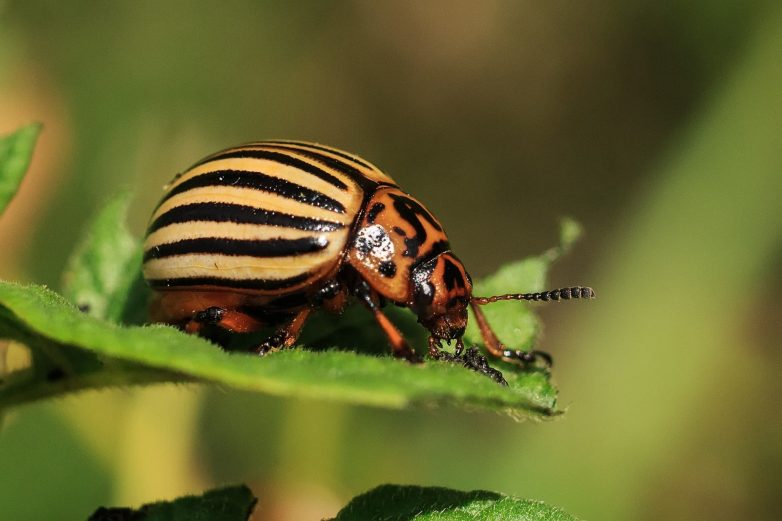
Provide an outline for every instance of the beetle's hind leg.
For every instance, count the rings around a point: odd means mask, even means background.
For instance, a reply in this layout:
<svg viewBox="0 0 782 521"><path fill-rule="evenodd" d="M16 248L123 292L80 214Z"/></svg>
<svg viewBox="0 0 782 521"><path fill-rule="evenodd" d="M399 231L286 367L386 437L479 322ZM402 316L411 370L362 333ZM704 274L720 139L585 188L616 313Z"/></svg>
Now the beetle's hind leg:
<svg viewBox="0 0 782 521"><path fill-rule="evenodd" d="M274 351L292 346L296 341L300 335L302 329L312 310L311 308L307 307L298 312L291 320L284 325L280 327L268 338L253 350L260 355L264 355L269 352Z"/></svg>
<svg viewBox="0 0 782 521"><path fill-rule="evenodd" d="M205 328L214 327L218 327L230 333L249 333L258 331L264 327L264 324L247 314L234 310L230 310L216 306L212 306L195 314L185 326L185 331L189 333L202 333Z"/></svg>

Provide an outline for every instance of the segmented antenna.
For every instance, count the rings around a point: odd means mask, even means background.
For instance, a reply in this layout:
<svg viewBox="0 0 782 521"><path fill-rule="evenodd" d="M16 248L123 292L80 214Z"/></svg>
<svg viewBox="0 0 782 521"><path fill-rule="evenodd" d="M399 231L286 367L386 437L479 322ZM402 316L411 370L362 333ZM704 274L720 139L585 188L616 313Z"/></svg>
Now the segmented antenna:
<svg viewBox="0 0 782 521"><path fill-rule="evenodd" d="M499 301L510 300L545 301L555 300L553 301L576 299L590 299L595 298L595 293L593 289L588 287L578 287L574 287L557 289L536 293L509 294L487 297L472 297L471 302L479 305L483 305Z"/></svg>

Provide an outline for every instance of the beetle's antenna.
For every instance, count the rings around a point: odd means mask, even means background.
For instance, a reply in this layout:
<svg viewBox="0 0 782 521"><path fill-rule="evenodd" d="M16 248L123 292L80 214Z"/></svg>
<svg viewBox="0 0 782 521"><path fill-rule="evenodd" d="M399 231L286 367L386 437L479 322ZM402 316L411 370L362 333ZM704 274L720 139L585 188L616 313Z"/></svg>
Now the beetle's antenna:
<svg viewBox="0 0 782 521"><path fill-rule="evenodd" d="M578 287L563 288L534 293L509 294L486 297L472 297L470 302L479 305L483 305L499 301L510 300L545 301L555 300L554 301L577 299L591 299L596 297L593 288L576 286Z"/></svg>

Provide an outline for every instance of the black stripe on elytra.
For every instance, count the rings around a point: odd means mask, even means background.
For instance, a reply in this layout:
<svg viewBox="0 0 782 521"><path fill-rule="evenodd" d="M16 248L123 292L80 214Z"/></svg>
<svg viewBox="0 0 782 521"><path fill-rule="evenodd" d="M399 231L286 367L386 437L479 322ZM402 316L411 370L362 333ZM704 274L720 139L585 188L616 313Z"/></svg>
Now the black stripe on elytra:
<svg viewBox="0 0 782 521"><path fill-rule="evenodd" d="M272 193L307 204L338 213L345 213L345 207L339 202L316 190L279 178L255 171L229 170L217 170L190 178L170 190L158 206L175 195L197 188L212 186L220 186L246 188Z"/></svg>
<svg viewBox="0 0 782 521"><path fill-rule="evenodd" d="M324 146L312 143L296 141L272 140L274 141L267 141L260 143L286 144L299 146L331 153L354 162L368 169L376 170L376 168L357 157L343 152L339 150Z"/></svg>
<svg viewBox="0 0 782 521"><path fill-rule="evenodd" d="M276 290L292 287L305 281L311 277L312 273L306 273L293 277L282 279L232 279L217 277L199 277L156 279L147 280L147 283L153 288L161 289L170 288L201 286L213 286L229 288L255 290Z"/></svg>
<svg viewBox="0 0 782 521"><path fill-rule="evenodd" d="M303 171L325 181L330 184L344 191L348 189L348 186L338 178L314 165L286 153L265 150L249 149L238 149L240 150L229 151L221 153L208 157L196 164L191 168L220 160L236 158L244 158L268 160L280 163Z"/></svg>
<svg viewBox="0 0 782 521"><path fill-rule="evenodd" d="M177 206L159 216L148 228L148 234L169 225L194 221L203 222L230 222L240 224L268 225L309 231L328 232L334 231L345 227L341 223L288 214L250 206L227 203L213 202L205 202Z"/></svg>
<svg viewBox="0 0 782 521"><path fill-rule="evenodd" d="M316 236L294 239L277 238L261 240L243 240L223 238L206 238L186 239L171 243L154 246L145 252L143 258L144 262L149 260L188 254L208 254L234 256L247 256L264 258L293 256L321 251L329 245L329 241L323 236Z"/></svg>
<svg viewBox="0 0 782 521"><path fill-rule="evenodd" d="M344 161L315 150L300 148L296 146L282 143L280 144L271 144L267 146L271 148L287 150L302 155L349 177L367 193L375 189L378 185L378 183L368 178L358 169Z"/></svg>

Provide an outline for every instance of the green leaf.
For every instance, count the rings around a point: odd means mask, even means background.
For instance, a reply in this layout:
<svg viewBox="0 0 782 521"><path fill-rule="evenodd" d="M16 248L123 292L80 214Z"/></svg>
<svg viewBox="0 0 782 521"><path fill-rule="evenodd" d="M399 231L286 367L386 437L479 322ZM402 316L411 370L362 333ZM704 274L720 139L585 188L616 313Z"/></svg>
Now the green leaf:
<svg viewBox="0 0 782 521"><path fill-rule="evenodd" d="M127 204L127 195L113 200L98 216L71 261L65 288L72 302L90 305L90 313L82 313L73 303L44 287L0 282L0 338L11 338L30 347L34 366L14 373L0 383L0 408L84 389L123 385L191 381L209 382L271 394L337 400L359 404L393 408L417 406L447 405L504 412L517 418L543 418L557 415L555 387L550 383L548 371L540 369L521 370L505 363L503 370L509 386L500 386L488 378L457 365L432 361L414 366L391 357L384 337L365 310L355 306L339 318L316 313L301 338L305 347L259 357L246 353L225 351L207 341L164 325L123 327L115 322L133 312L143 315L146 305L140 275L140 260L137 243L124 231L123 217ZM540 256L508 265L475 286L484 294L542 290L548 267L569 245L574 235L571 225L558 246ZM503 302L486 307L487 315L498 333L516 347L532 346L538 327L537 320L525 303ZM417 347L426 345L426 334L408 310L389 308L388 315ZM480 344L480 337L471 327L466 340Z"/></svg>
<svg viewBox="0 0 782 521"><path fill-rule="evenodd" d="M62 368L63 377L54 379L21 380L10 378L0 388L0 407L90 387L136 383L198 379L230 385L238 388L282 395L341 400L359 404L398 408L414 405L450 404L501 411L520 416L544 417L555 414L556 390L548 383L548 375L539 370L505 375L510 386L504 387L483 376L455 365L432 362L416 365L391 358L335 350L317 352L299 348L275 353L262 358L243 353L229 353L198 337L185 334L169 326L123 327L82 313L59 295L43 287L0 282L0 337L13 338L32 346L45 346L45 354L63 354L63 350L75 347L100 355L104 367L93 366ZM132 363L117 366L111 359Z"/></svg>
<svg viewBox="0 0 782 521"><path fill-rule="evenodd" d="M147 504L136 510L128 508L109 508L101 507L89 517L88 521L247 521L251 515L257 501L248 487L242 485L209 491L200 496L187 496L171 501L166 501Z"/></svg>
<svg viewBox="0 0 782 521"><path fill-rule="evenodd" d="M41 124L35 123L26 126L9 135L0 138L0 215L1 215L17 191L29 165L37 138L42 128Z"/></svg>
<svg viewBox="0 0 782 521"><path fill-rule="evenodd" d="M353 499L332 521L511 521L577 521L577 518L557 508L549 506L539 501L518 499L487 491L476 491L464 492L445 488L390 485L383 485Z"/></svg>
<svg viewBox="0 0 782 521"><path fill-rule="evenodd" d="M141 248L139 243L130 233L125 225L126 216L131 197L130 192L123 192L110 201L99 213L89 227L69 260L63 279L63 294L87 314L117 322L122 318L132 294L131 290L138 278L141 261Z"/></svg>

